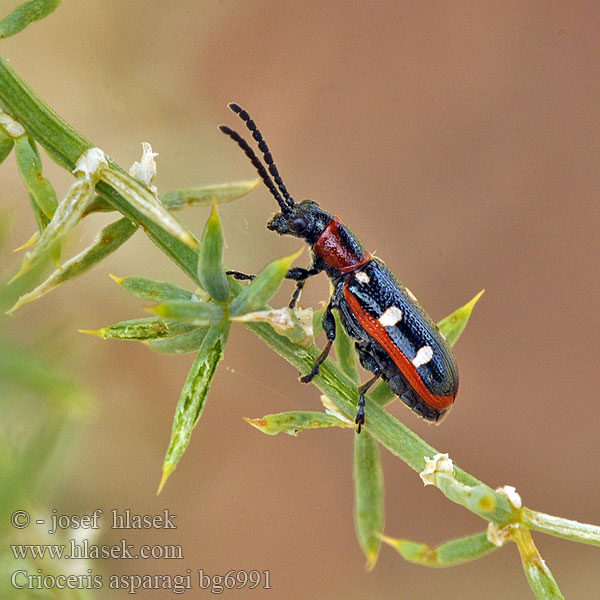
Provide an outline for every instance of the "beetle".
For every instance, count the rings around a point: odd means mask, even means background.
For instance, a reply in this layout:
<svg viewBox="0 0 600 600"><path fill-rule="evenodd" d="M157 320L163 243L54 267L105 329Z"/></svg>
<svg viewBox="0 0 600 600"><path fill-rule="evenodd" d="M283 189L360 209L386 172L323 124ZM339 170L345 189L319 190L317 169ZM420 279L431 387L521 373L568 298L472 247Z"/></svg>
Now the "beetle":
<svg viewBox="0 0 600 600"><path fill-rule="evenodd" d="M447 341L408 288L401 284L383 261L369 253L354 232L346 226L340 218L329 213L311 199L296 203L287 190L263 136L246 110L234 102L228 107L240 117L256 142L263 157L264 163L240 134L225 125L220 125L220 130L236 142L245 153L280 207L267 224L267 228L281 235L290 235L303 239L312 248L313 260L310 268L291 268L285 277L297 282L289 307L294 308L307 279L323 272L332 280L333 292L323 314L322 322L327 342L310 372L299 379L306 384L313 380L329 353L336 336L336 324L332 310L338 311L343 328L354 341L360 364L374 376L358 388L356 423L358 434L365 422L365 394L379 378L383 379L392 391L416 414L428 421L438 423L453 405L458 389L458 371L455 359ZM242 280L255 277L236 271L227 271L229 275Z"/></svg>

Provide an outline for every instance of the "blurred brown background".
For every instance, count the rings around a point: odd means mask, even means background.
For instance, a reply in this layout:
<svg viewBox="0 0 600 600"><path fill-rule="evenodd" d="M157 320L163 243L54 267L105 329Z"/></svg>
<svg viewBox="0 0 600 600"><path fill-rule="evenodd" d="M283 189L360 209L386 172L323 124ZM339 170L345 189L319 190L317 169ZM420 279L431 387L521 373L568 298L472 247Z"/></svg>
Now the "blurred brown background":
<svg viewBox="0 0 600 600"><path fill-rule="evenodd" d="M311 197L342 217L421 299L434 319L443 317L483 288L487 289L456 349L462 388L454 410L441 427L428 427L399 405L392 409L403 421L457 463L492 486L513 484L531 508L586 522L600 523L599 368L598 304L600 265L598 258L600 122L600 18L596 2L411 3L142 1L90 0L64 3L50 18L1 43L13 66L61 116L125 167L140 157L142 140L158 151L158 190L254 177L253 170L241 152L216 129L221 121L242 128L225 106L234 99L247 107L264 132L289 189L297 199ZM368 574L353 529L352 438L351 431L308 432L296 438L263 436L240 417L321 406L317 389L297 383L297 372L241 327L234 327L206 409L185 456L160 497L154 497L176 401L192 358L155 355L140 345L103 341L76 332L143 315L142 303L124 294L108 279L108 273L190 282L139 232L123 249L88 275L21 309L9 323L13 337L27 343L41 329L62 326L66 360L97 395L97 409L81 428L42 503L65 513L129 508L138 513L157 513L166 507L177 516L177 532L148 531L126 536L129 542L182 544L185 561L98 562L92 568L101 573L183 573L186 568L217 574L233 569L270 569L273 590L235 593L238 598L360 598L495 599L531 597L515 547L508 547L472 564L437 571L405 563L386 546L374 571ZM432 543L484 529L485 523L428 488L404 464L384 451L387 534ZM250 273L299 246L297 241L272 235L263 226L277 205L261 187L245 200L222 207L227 265ZM537 534L537 544L567 598L592 599L600 596L599 550ZM9 244L18 247L35 228L12 158L0 170L0 199L13 221ZM88 242L108 217L93 217L75 231L72 250ZM323 276L303 294L303 303L317 307L329 291ZM72 179L45 159L45 170L61 196ZM181 216L199 234L207 215L202 209ZM110 544L124 537L104 527L100 540ZM137 598L167 597L165 592L138 592ZM3 252L4 268L20 259ZM18 3L1 2L3 15ZM104 589L101 597L126 597Z"/></svg>

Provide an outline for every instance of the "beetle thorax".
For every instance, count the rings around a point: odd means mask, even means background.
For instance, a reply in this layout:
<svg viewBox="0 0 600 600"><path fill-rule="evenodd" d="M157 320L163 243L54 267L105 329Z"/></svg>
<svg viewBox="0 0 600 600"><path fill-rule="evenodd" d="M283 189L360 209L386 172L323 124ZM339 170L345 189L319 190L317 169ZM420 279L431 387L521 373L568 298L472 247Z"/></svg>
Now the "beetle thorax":
<svg viewBox="0 0 600 600"><path fill-rule="evenodd" d="M370 253L366 252L360 241L343 223L338 217L333 217L314 244L313 249L314 253L325 263L326 269L331 276L344 275L361 267L371 259Z"/></svg>

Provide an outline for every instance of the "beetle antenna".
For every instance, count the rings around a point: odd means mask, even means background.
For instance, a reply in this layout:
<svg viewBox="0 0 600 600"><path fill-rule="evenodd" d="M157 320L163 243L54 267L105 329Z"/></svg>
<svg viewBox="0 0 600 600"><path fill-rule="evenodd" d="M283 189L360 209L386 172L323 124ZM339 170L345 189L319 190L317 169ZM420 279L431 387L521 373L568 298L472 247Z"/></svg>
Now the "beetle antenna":
<svg viewBox="0 0 600 600"><path fill-rule="evenodd" d="M262 152L264 160L268 167L268 169L287 204L291 207L294 205L294 200L290 195L281 177L268 146L261 133L254 121L250 116L247 111L236 103L231 103L227 106L240 117L245 122L246 126L252 134L252 136L257 143L260 151Z"/></svg>
<svg viewBox="0 0 600 600"><path fill-rule="evenodd" d="M220 125L219 129L237 143L240 148L244 151L266 186L277 201L283 213L290 213L290 207L278 192L265 167L252 149L244 139L235 131L224 125Z"/></svg>

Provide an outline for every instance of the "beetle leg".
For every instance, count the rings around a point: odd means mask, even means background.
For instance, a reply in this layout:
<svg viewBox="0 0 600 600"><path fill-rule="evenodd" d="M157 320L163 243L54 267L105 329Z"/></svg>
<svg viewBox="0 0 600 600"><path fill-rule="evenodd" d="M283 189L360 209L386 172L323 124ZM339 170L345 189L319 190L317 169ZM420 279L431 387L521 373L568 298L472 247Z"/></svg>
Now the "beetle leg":
<svg viewBox="0 0 600 600"><path fill-rule="evenodd" d="M300 280L302 281L297 281L296 286L288 306L290 309L294 309L300 297L303 288L307 280Z"/></svg>
<svg viewBox="0 0 600 600"><path fill-rule="evenodd" d="M322 321L323 329L326 335L328 341L325 347L319 356L318 356L312 369L308 374L300 378L300 381L304 383L308 383L319 373L320 365L324 362L328 355L336 335L336 326L334 317L331 311L331 302L325 310Z"/></svg>
<svg viewBox="0 0 600 600"><path fill-rule="evenodd" d="M355 423L358 425L357 432L360 435L362 426L365 422L365 395L375 382L379 379L380 375L376 374L369 380L360 386L358 388L359 395L357 416L356 414Z"/></svg>
<svg viewBox="0 0 600 600"><path fill-rule="evenodd" d="M317 274L321 271L313 267L311 269L295 268L290 269L284 278L296 281L296 288L289 304L289 308L293 309L297 302L307 279ZM225 273L234 277L234 279L241 280L252 280L257 276L236 271L230 270Z"/></svg>
<svg viewBox="0 0 600 600"><path fill-rule="evenodd" d="M367 370L376 375L380 375L381 371L380 367L376 359L371 352L358 342L355 343L355 348L358 354L360 363L363 368Z"/></svg>
<svg viewBox="0 0 600 600"><path fill-rule="evenodd" d="M320 270L315 268L308 269L296 267L289 270L285 277L285 278L294 280L299 281L304 281L310 277L320 273Z"/></svg>
<svg viewBox="0 0 600 600"><path fill-rule="evenodd" d="M311 269L295 268L290 269L286 275L286 279L291 279L296 281L296 288L288 305L290 309L293 309L296 305L300 297L301 292L308 278L317 274L321 271L313 266Z"/></svg>
<svg viewBox="0 0 600 600"><path fill-rule="evenodd" d="M229 270L231 271L226 271L226 275L231 275L234 279L239 280L252 280L257 276L247 274L237 271Z"/></svg>

